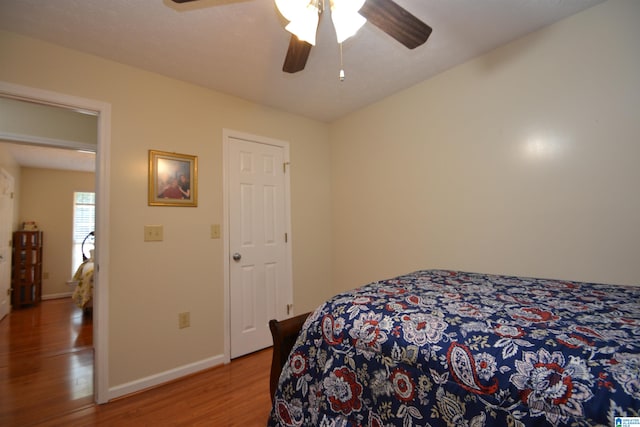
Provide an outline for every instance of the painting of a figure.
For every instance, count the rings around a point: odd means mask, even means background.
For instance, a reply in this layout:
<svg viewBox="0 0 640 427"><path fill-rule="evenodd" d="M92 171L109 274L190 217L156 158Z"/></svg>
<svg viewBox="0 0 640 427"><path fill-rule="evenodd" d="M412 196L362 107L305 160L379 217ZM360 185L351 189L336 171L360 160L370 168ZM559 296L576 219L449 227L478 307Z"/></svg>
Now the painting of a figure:
<svg viewBox="0 0 640 427"><path fill-rule="evenodd" d="M193 156L149 150L149 205L162 206L197 206L197 158Z"/></svg>

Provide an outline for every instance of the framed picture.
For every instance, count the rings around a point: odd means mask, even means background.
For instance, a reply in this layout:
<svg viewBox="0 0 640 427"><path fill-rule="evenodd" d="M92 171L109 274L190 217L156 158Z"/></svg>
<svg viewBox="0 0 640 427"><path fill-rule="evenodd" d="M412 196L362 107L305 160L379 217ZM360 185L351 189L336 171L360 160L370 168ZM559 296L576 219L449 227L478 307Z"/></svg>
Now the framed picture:
<svg viewBox="0 0 640 427"><path fill-rule="evenodd" d="M182 206L193 207L197 206L197 157L189 155L165 152L153 150L149 150L149 177L148 204L151 206Z"/></svg>

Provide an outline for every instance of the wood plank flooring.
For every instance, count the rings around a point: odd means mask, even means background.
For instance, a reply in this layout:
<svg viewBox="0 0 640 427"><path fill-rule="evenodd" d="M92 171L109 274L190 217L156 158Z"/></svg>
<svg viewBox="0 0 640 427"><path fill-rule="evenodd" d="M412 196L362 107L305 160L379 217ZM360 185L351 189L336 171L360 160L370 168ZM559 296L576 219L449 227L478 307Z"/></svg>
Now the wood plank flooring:
<svg viewBox="0 0 640 427"><path fill-rule="evenodd" d="M93 405L93 359L91 321L68 299L43 301L39 306L14 311L0 322L0 426L142 426L146 425L163 426L265 426L270 409L269 386L269 372L271 357L271 348L235 360L228 365L217 367L165 385L102 405Z"/></svg>

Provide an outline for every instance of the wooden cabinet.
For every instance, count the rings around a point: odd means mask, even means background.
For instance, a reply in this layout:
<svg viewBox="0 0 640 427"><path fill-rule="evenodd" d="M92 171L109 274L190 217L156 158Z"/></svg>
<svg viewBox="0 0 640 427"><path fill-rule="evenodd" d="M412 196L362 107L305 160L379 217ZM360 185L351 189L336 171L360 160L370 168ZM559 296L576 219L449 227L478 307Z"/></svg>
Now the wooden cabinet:
<svg viewBox="0 0 640 427"><path fill-rule="evenodd" d="M42 276L42 263L43 231L18 231L13 233L12 277L11 281L12 291L12 307L19 308L25 305L39 304L41 298Z"/></svg>

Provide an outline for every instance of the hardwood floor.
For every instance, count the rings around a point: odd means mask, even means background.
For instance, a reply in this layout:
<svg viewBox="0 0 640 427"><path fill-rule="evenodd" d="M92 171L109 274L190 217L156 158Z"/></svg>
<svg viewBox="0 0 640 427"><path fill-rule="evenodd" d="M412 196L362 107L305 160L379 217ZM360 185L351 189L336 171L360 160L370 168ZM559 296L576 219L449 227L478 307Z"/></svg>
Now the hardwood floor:
<svg viewBox="0 0 640 427"><path fill-rule="evenodd" d="M14 310L0 322L0 425L30 425L40 420L47 419L64 412L92 404L93 400L93 359L91 318L83 315L81 310L75 307L70 299L43 301L39 306Z"/></svg>
<svg viewBox="0 0 640 427"><path fill-rule="evenodd" d="M237 426L265 426L270 409L269 380L271 348L235 360L228 365L220 366L156 388L102 405L93 405L93 359L91 321L68 299L43 301L39 306L14 311L0 322L0 426L7 426L138 426L142 425Z"/></svg>

